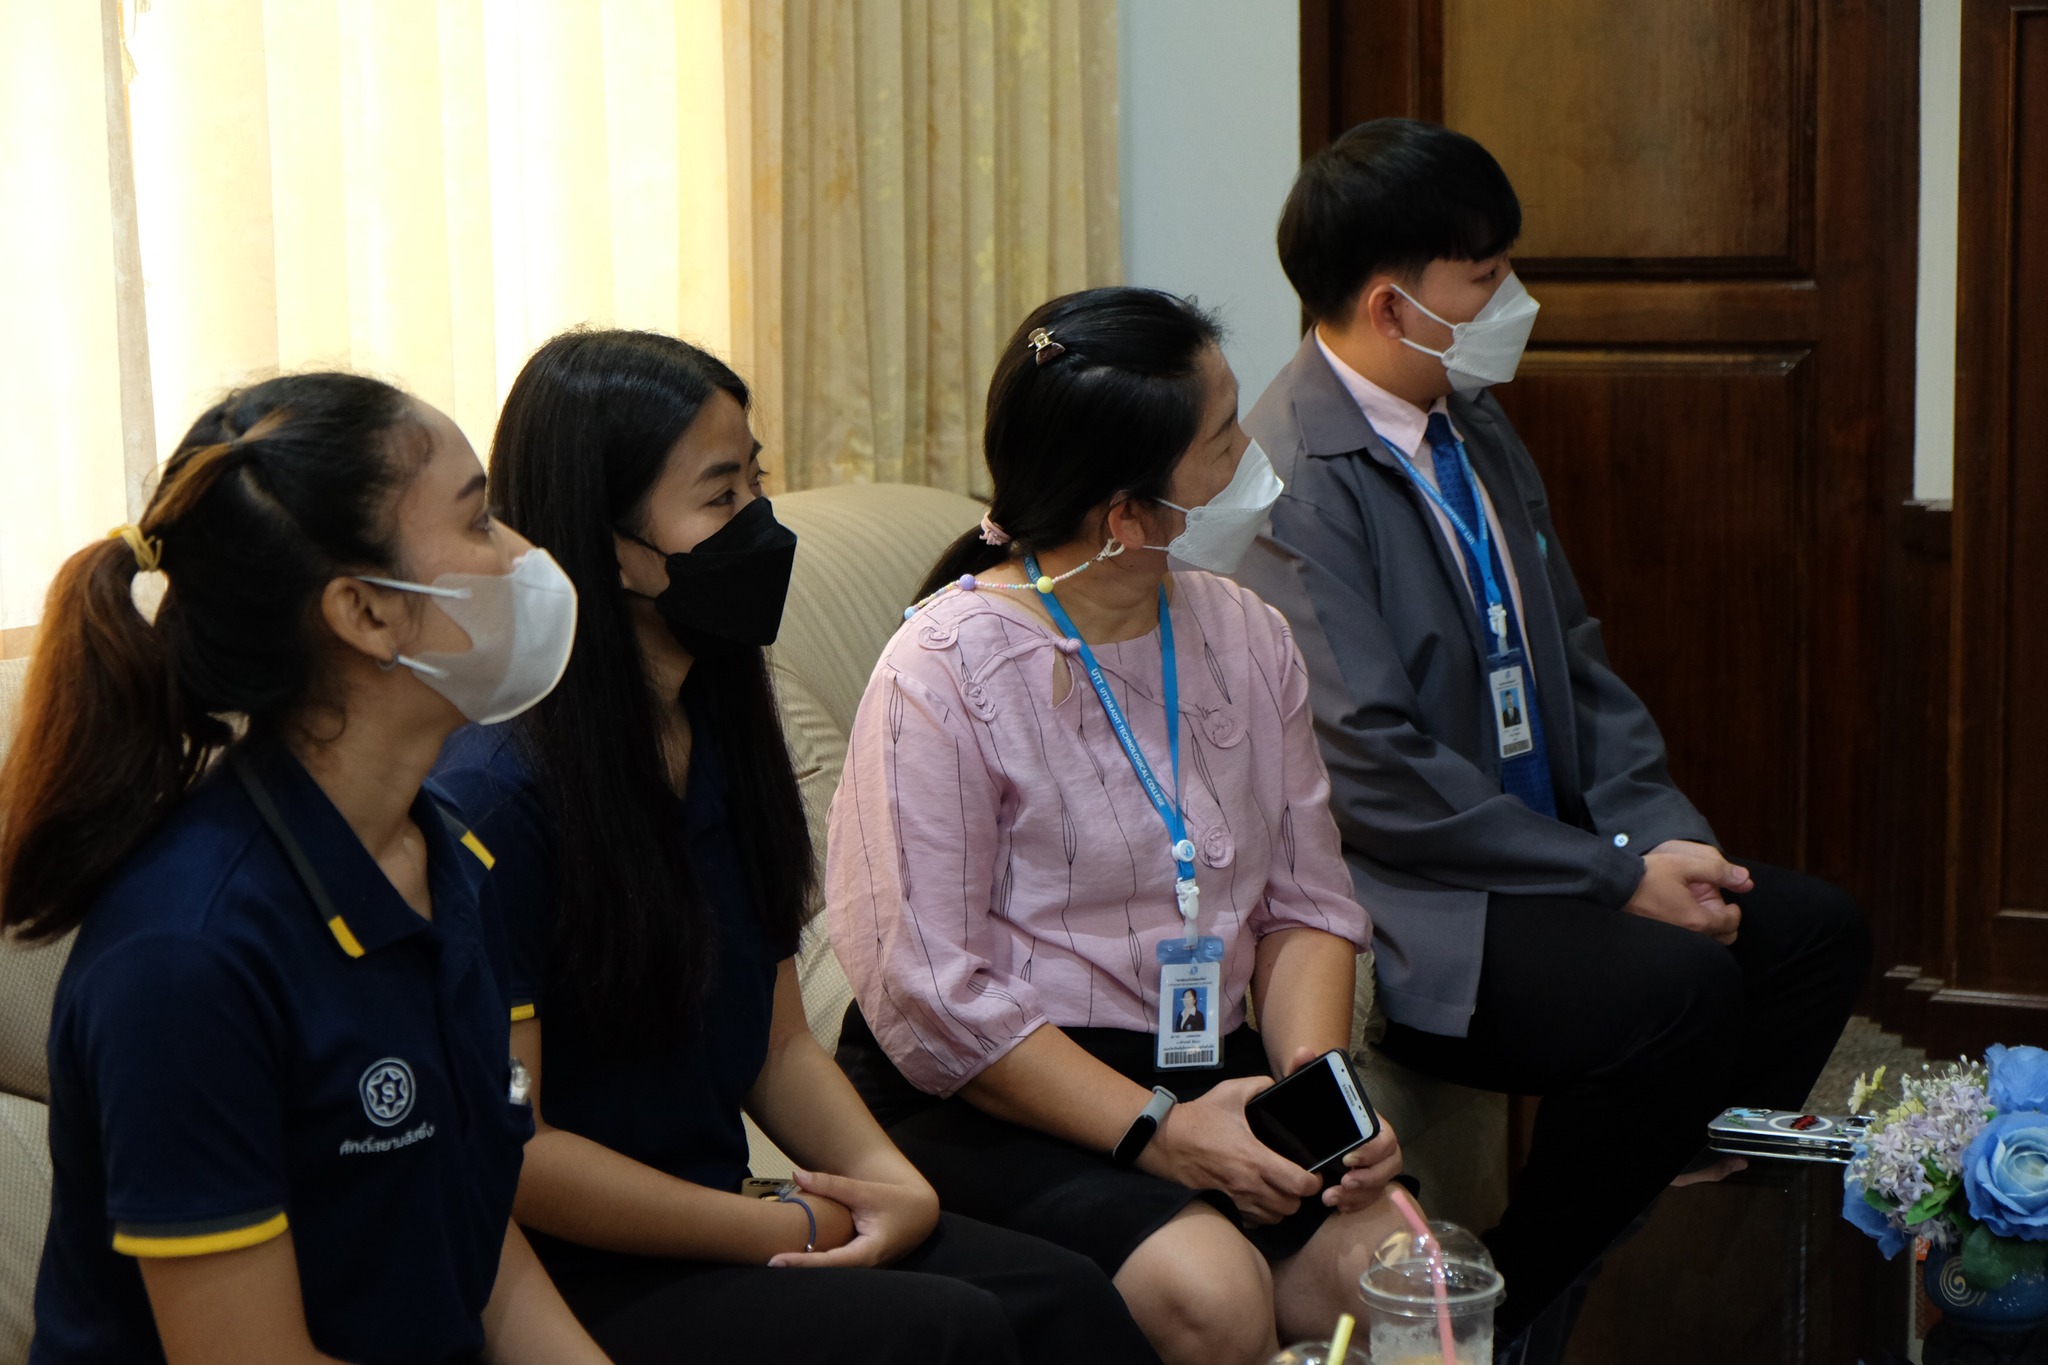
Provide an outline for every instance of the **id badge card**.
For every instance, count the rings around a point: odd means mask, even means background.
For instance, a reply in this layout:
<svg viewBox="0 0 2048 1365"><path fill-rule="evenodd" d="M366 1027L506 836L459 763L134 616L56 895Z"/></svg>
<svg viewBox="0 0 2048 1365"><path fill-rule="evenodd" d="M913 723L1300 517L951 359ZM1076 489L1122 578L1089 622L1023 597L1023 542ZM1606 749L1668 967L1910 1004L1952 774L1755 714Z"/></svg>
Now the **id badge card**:
<svg viewBox="0 0 2048 1365"><path fill-rule="evenodd" d="M1161 1070L1216 1068L1221 1067L1220 1024L1223 1008L1221 996L1221 968L1225 946L1221 938L1204 935L1191 944L1180 934L1159 943L1157 953L1161 975L1154 1065Z"/></svg>
<svg viewBox="0 0 2048 1365"><path fill-rule="evenodd" d="M1522 650L1517 649L1488 658L1490 693L1497 734L1498 754L1504 761L1533 751L1534 742L1531 712L1534 702L1527 685Z"/></svg>

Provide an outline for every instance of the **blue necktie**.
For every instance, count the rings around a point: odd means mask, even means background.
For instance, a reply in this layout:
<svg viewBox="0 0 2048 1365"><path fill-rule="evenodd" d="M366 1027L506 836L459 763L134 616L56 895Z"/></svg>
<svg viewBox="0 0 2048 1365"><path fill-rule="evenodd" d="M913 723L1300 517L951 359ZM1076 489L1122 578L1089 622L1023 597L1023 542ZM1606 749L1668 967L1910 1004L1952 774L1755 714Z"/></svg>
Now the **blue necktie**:
<svg viewBox="0 0 2048 1365"><path fill-rule="evenodd" d="M1541 716L1534 693L1533 674L1525 649L1523 659L1525 693L1521 704L1532 728L1533 750L1502 761L1502 789L1538 812L1554 818L1557 814ZM1438 491L1460 520L1476 534L1483 514L1447 415L1439 410L1428 417L1425 436L1432 452L1433 468ZM1487 619L1484 579L1474 549L1456 537L1479 619L1481 639L1494 649L1493 630ZM1522 649L1523 641L1516 609L1497 539L1487 541L1494 577L1505 599L1507 639L1510 649Z"/></svg>

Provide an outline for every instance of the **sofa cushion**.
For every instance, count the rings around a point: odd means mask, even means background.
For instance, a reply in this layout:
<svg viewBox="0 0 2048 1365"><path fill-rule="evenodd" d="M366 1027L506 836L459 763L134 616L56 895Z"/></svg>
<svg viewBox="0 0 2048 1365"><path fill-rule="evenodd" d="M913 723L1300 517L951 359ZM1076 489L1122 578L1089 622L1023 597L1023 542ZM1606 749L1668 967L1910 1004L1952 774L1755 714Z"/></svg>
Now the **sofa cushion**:
<svg viewBox="0 0 2048 1365"><path fill-rule="evenodd" d="M45 1043L55 984L69 952L69 939L34 949L20 947L10 939L0 938L0 1090L41 1100L47 1097L48 1084ZM0 763L4 761L17 729L28 658L0 659ZM0 1352L0 1360L12 1358Z"/></svg>
<svg viewBox="0 0 2048 1365"><path fill-rule="evenodd" d="M46 1042L55 988L70 951L71 935L52 943L28 948L8 938L0 940L0 1091L40 1100L48 1099Z"/></svg>
<svg viewBox="0 0 2048 1365"><path fill-rule="evenodd" d="M0 1094L0 1361L24 1361L33 1329L33 1292L48 1215L52 1175L46 1137L47 1108L38 1102Z"/></svg>
<svg viewBox="0 0 2048 1365"><path fill-rule="evenodd" d="M902 612L939 553L953 540L976 525L984 509L972 499L943 490L903 485L852 485L787 494L775 500L776 515L800 537L790 594L779 641L772 652L776 664L804 680L842 738L850 731L860 698L881 650L902 621Z"/></svg>
<svg viewBox="0 0 2048 1365"><path fill-rule="evenodd" d="M797 775L816 864L822 871L829 809L843 766L847 736L837 730L804 680L778 667L775 678L784 731ZM797 960L807 1019L814 1034L828 1051L835 1048L841 1021L852 990L831 949L821 901L811 907L812 917L804 932Z"/></svg>
<svg viewBox="0 0 2048 1365"><path fill-rule="evenodd" d="M0 761L4 761L19 723L19 717L29 660L25 658L0 659Z"/></svg>

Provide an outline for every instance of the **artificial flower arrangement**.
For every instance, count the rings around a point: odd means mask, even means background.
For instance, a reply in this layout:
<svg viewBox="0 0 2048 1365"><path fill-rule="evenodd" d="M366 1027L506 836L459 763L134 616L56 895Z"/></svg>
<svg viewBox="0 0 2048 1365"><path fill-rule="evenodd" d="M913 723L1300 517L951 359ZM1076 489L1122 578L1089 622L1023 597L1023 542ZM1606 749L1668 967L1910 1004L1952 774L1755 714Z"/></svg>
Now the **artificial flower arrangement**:
<svg viewBox="0 0 2048 1365"><path fill-rule="evenodd" d="M1859 1077L1849 1100L1852 1113L1877 1100L1868 1128L1845 1173L1845 1218L1878 1241L1888 1259L1915 1236L1956 1252L1964 1279L1975 1289L1996 1292L2018 1275L2038 1272L2048 1260L2048 1052L2038 1047L1992 1045L1981 1064L1965 1060L1933 1066L1900 1078L1896 1095L1884 1089L1885 1068L1868 1079Z"/></svg>

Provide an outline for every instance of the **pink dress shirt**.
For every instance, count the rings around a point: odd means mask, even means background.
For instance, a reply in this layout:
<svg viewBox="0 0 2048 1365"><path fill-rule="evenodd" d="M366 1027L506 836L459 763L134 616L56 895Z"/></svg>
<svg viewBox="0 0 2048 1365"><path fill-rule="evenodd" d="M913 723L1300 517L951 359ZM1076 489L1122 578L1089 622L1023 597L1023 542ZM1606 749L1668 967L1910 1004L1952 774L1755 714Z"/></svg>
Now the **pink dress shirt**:
<svg viewBox="0 0 2048 1365"><path fill-rule="evenodd" d="M1079 659L1049 625L1005 591L954 591L945 594L897 632L879 661L861 703L831 815L826 877L832 943L877 1038L904 1075L924 1091L950 1095L1043 1024L1155 1031L1159 974L1155 945L1181 932L1169 838L1119 745ZM1371 940L1327 806L1329 783L1312 728L1306 671L1285 621L1244 587L1191 569L1170 576L1181 707L1181 788L1201 888L1199 932L1224 939L1222 1031L1242 1025L1258 939L1277 930L1312 926L1362 947ZM1156 773L1170 783L1157 630L1094 651Z"/></svg>

